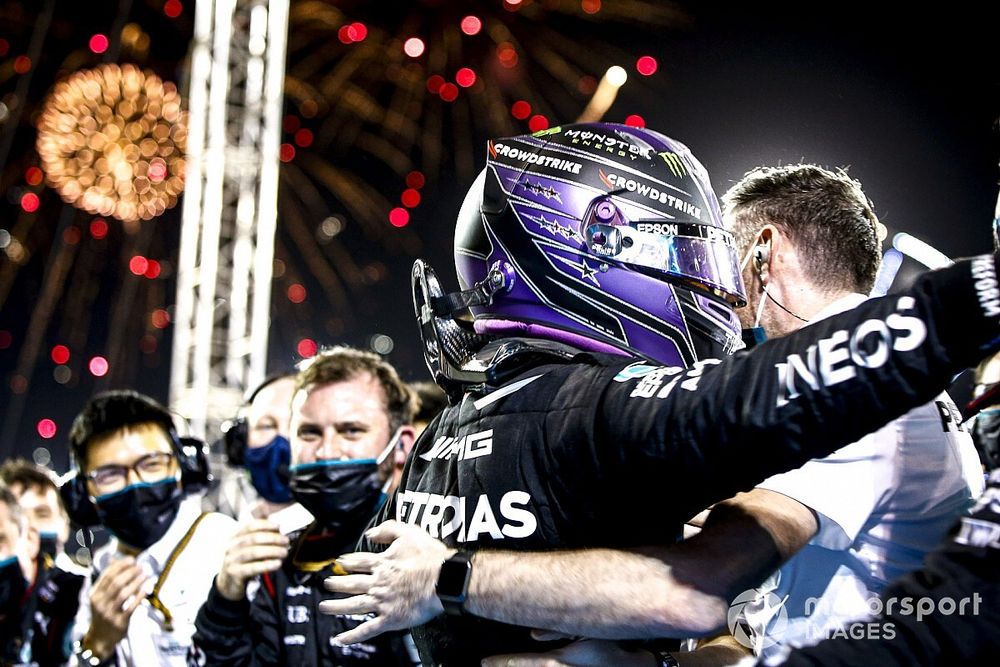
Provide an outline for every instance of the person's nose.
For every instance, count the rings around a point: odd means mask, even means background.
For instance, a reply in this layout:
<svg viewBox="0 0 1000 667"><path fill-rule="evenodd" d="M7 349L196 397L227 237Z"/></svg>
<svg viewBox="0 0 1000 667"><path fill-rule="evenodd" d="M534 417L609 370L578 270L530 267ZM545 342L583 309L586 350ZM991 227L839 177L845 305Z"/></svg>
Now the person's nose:
<svg viewBox="0 0 1000 667"><path fill-rule="evenodd" d="M324 430L322 442L320 447L317 451L316 456L317 460L339 460L344 456L341 444L341 439L335 428L331 427Z"/></svg>

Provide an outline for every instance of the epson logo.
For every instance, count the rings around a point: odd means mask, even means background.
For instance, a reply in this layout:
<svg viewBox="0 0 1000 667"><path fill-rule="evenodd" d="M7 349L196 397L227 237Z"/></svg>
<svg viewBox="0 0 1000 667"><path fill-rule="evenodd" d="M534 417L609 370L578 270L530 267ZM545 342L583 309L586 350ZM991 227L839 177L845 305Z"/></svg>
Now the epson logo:
<svg viewBox="0 0 1000 667"><path fill-rule="evenodd" d="M694 236L710 241L718 241L733 246L732 235L725 230L706 225L693 225L689 223L683 225L675 223L652 223L644 222L635 224L635 230L639 232L670 236L684 235L689 236Z"/></svg>
<svg viewBox="0 0 1000 667"><path fill-rule="evenodd" d="M780 407L802 395L796 384L803 382L814 391L852 379L857 376L857 368L878 369L888 361L891 351L905 352L914 350L926 340L927 329L924 322L916 317L893 313L884 320L872 319L864 321L852 331L838 330L808 348L804 357L799 354L790 354L785 362L776 364L779 386L776 406ZM898 299L897 310L902 311L912 310L916 301L909 296Z"/></svg>
<svg viewBox="0 0 1000 667"><path fill-rule="evenodd" d="M675 224L647 223L637 223L635 229L639 232L649 233L663 235L675 236L679 234L679 226Z"/></svg>

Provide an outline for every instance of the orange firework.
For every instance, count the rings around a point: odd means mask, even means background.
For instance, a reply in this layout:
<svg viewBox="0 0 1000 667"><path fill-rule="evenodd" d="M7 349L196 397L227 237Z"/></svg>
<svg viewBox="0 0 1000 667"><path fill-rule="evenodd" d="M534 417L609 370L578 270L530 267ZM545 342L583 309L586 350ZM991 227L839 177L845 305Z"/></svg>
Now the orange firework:
<svg viewBox="0 0 1000 667"><path fill-rule="evenodd" d="M174 85L133 65L104 64L94 69L79 71L57 84L43 105L38 125L37 148L48 184L61 194L64 200L88 212L117 218L127 223L152 219L175 205L183 186L186 115L181 109L181 99Z"/></svg>

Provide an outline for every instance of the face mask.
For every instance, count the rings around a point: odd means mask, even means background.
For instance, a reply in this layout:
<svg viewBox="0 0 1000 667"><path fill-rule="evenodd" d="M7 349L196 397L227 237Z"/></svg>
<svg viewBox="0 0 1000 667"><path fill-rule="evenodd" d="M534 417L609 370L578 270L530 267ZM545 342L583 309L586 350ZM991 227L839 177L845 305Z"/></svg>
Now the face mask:
<svg viewBox="0 0 1000 667"><path fill-rule="evenodd" d="M174 476L154 483L139 483L128 486L119 491L97 497L96 502L97 512L103 525L125 544L143 550L157 542L167 531L177 514L182 497L182 492Z"/></svg>
<svg viewBox="0 0 1000 667"><path fill-rule="evenodd" d="M990 408L981 411L976 415L972 430L972 436L977 450L984 465L989 470L1000 466L1000 409Z"/></svg>
<svg viewBox="0 0 1000 667"><path fill-rule="evenodd" d="M320 524L342 531L363 527L371 518L380 505L392 480L391 476L383 483L380 479L379 470L386 457L395 447L398 442L398 431L378 458L347 460L329 460L290 466L290 486L293 497L308 510Z"/></svg>
<svg viewBox="0 0 1000 667"><path fill-rule="evenodd" d="M282 474L287 468L290 462L291 451L289 442L285 437L278 435L265 446L253 448L249 447L244 451L245 465L250 474L252 485L263 498L273 503L287 503L293 498Z"/></svg>
<svg viewBox="0 0 1000 667"><path fill-rule="evenodd" d="M40 531L40 553L46 555L53 559L55 558L58 550L58 536L56 532Z"/></svg>
<svg viewBox="0 0 1000 667"><path fill-rule="evenodd" d="M6 619L19 618L22 600L27 589L27 582L24 577L16 555L0 560L0 617Z"/></svg>

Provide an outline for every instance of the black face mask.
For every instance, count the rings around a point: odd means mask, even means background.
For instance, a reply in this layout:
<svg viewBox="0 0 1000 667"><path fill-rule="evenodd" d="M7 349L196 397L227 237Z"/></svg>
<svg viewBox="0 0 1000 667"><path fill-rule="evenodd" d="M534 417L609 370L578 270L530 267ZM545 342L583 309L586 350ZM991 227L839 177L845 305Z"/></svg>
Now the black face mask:
<svg viewBox="0 0 1000 667"><path fill-rule="evenodd" d="M976 415L972 430L972 436L978 453L987 470L991 470L1000 466L1000 409L994 408L988 408L981 411Z"/></svg>
<svg viewBox="0 0 1000 667"><path fill-rule="evenodd" d="M766 341L767 337L762 326L756 326L749 328L743 328L741 331L741 336L746 350L752 349L757 346Z"/></svg>
<svg viewBox="0 0 1000 667"><path fill-rule="evenodd" d="M360 531L374 515L384 498L383 484L379 476L379 465L376 459L345 460L332 460L291 466L289 470L291 495L310 512L321 526L332 529L337 532Z"/></svg>
<svg viewBox="0 0 1000 667"><path fill-rule="evenodd" d="M21 606L27 587L27 582L24 577L16 556L12 556L0 562L0 620L7 621L11 619L20 618Z"/></svg>
<svg viewBox="0 0 1000 667"><path fill-rule="evenodd" d="M182 497L182 492L176 477L172 477L153 483L139 483L128 486L119 491L95 498L98 515L102 524L126 545L143 550L157 542L166 533L177 514Z"/></svg>

